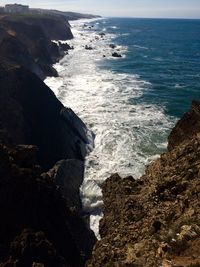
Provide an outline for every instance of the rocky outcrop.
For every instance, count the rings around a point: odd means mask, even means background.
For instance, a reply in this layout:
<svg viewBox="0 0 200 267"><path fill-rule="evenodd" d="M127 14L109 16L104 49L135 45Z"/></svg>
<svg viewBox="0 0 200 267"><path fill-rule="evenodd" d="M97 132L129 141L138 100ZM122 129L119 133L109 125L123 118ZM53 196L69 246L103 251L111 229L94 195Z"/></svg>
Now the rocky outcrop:
<svg viewBox="0 0 200 267"><path fill-rule="evenodd" d="M35 266L58 267L83 266L86 259L88 259L95 241L94 233L86 226L84 221L76 211L68 206L54 180L47 175L42 174L40 166L37 163L37 156L36 158L37 147L22 145L14 147L7 147L1 144L0 149L0 211L1 215L0 226L0 267L12 266L27 267Z"/></svg>
<svg viewBox="0 0 200 267"><path fill-rule="evenodd" d="M200 198L200 142L199 117L200 103L194 102L190 111L184 115L182 119L178 122L170 137L170 151L163 154L154 162L147 167L145 174L140 180L136 180L132 177L128 177L123 179L116 174L107 179L102 187L104 202L104 216L100 223L100 232L102 239L95 246L91 260L87 264L88 267L95 266L119 266L156 267L160 266L173 267L178 267L200 266L200 260L199 246L200 242L200 210L199 206Z"/></svg>
<svg viewBox="0 0 200 267"><path fill-rule="evenodd" d="M15 14L13 15L5 15L0 18L0 57L3 57L10 61L14 64L18 64L30 70L43 79L47 76L57 76L57 72L52 66L55 62L63 56L65 51L67 51L69 47L60 43L55 43L51 40L65 40L72 39L73 37L69 24L66 19L62 16L38 15L20 15Z"/></svg>
<svg viewBox="0 0 200 267"><path fill-rule="evenodd" d="M193 100L191 109L188 112L184 114L181 120L179 120L177 124L171 132L168 139L168 150L170 150L170 151L183 142L189 139L190 139L199 132L200 132L200 102L196 101L194 101Z"/></svg>
<svg viewBox="0 0 200 267"><path fill-rule="evenodd" d="M112 52L112 57L121 58L122 56L123 55L116 53L118 52L114 52L113 54Z"/></svg>

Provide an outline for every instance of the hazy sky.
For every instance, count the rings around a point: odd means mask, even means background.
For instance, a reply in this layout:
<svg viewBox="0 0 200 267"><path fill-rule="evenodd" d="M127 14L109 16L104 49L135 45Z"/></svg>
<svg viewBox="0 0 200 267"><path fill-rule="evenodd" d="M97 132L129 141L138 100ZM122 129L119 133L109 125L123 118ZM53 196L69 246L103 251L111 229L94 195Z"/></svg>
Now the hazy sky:
<svg viewBox="0 0 200 267"><path fill-rule="evenodd" d="M70 11L84 12L86 13L99 14L103 16L110 16L133 17L152 17L175 18L200 18L200 0L31 0L27 1L27 0L14 1L10 0L11 1L0 1L0 5L4 5L10 3L15 3L15 2L29 5L32 7L37 7Z"/></svg>

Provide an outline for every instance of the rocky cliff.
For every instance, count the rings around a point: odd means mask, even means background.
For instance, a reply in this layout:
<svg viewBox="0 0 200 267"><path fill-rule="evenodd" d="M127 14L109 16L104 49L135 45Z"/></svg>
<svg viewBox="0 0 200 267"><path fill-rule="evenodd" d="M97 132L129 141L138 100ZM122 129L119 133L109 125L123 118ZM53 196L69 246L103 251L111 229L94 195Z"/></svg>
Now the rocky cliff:
<svg viewBox="0 0 200 267"><path fill-rule="evenodd" d="M85 261L89 256L95 241L94 235L79 214L63 197L55 179L42 171L38 164L36 155L38 148L32 145L21 145L9 147L1 144L0 149L0 211L1 215L0 226L0 267L12 266L27 267L31 266L64 267L74 266L75 267L83 266Z"/></svg>
<svg viewBox="0 0 200 267"><path fill-rule="evenodd" d="M89 228L83 217L82 207L79 192L79 188L83 181L84 165L84 159L87 152L88 139L87 134L87 128L71 109L64 107L55 96L53 92L35 74L21 66L3 58L0 63L0 194L0 211L1 215L0 230L0 267L12 266L27 267L35 266L56 267L84 266L85 261L89 258L93 246L96 240L94 234Z"/></svg>
<svg viewBox="0 0 200 267"><path fill-rule="evenodd" d="M84 218L79 192L79 188L83 180L85 155L89 144L87 127L70 108L64 107L51 90L41 80L47 75L57 75L51 65L69 49L68 44L54 43L50 39L68 39L72 37L69 25L64 17L40 15L35 16L8 15L0 17L0 186L0 212L1 216L0 229L0 267L8 266L29 267L77 267L84 266L85 262L90 256L93 246L96 241L94 234L89 228Z"/></svg>
<svg viewBox="0 0 200 267"><path fill-rule="evenodd" d="M25 15L13 14L15 15L2 15L0 18L0 57L5 58L14 64L19 64L33 72L43 79L47 76L56 76L57 72L52 66L68 49L51 41L54 40L65 40L72 39L73 37L68 21L62 16L52 16L43 14L33 15L29 14Z"/></svg>
<svg viewBox="0 0 200 267"><path fill-rule="evenodd" d="M87 150L88 139L87 134L87 128L71 109L64 107L50 90L36 74L3 56L0 60L0 189L0 211L1 215L0 230L0 267L12 266L27 267L31 266L64 267L81 267L89 257L96 239L83 217L82 207L79 192L79 188L83 181L84 165L84 160Z"/></svg>
<svg viewBox="0 0 200 267"><path fill-rule="evenodd" d="M127 177L123 179L117 174L112 176L106 180L102 187L104 200L104 216L100 224L100 232L102 239L95 246L91 260L87 264L88 267L94 266L98 267L103 266L157 267L161 266L166 267L179 267L200 266L200 254L199 250L200 242L200 155L200 102L193 102L191 109L183 117L172 131L169 137L169 151L163 154L155 161L147 167L145 174L140 180L136 180L132 177Z"/></svg>
<svg viewBox="0 0 200 267"><path fill-rule="evenodd" d="M0 64L0 110L1 108L0 117L0 138L2 142L9 144L32 144L37 145L39 149L38 154L38 161L44 169L48 169L59 160L64 159L75 159L84 160L86 153L86 146L88 142L87 137L87 129L83 122L69 109L65 108L50 89L34 74L20 66Z"/></svg>

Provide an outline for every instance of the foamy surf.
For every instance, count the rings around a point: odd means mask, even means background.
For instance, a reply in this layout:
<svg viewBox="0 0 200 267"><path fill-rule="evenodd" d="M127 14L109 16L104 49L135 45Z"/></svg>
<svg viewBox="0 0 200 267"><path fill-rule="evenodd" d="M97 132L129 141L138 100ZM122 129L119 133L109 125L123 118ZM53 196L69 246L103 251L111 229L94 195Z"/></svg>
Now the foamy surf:
<svg viewBox="0 0 200 267"><path fill-rule="evenodd" d="M95 146L92 152L88 156L86 160L85 177L81 190L82 201L85 211L90 214L90 221L91 227L99 238L98 229L99 220L102 216L102 209L103 203L102 199L101 186L102 182L111 174L117 172L122 176L131 175L137 178L143 174L145 165L160 154L166 146L166 140L167 130L171 127L173 122L166 116L162 107L148 105L139 101L145 90L151 90L151 84L143 80L137 75L125 73L117 73L112 70L106 70L101 67L102 60L111 60L113 49L109 46L117 36L106 31L105 24L94 20L92 29L83 25L89 22L85 20L71 22L73 34L75 38L68 43L74 47L55 67L59 74L59 78L47 78L45 82L49 85L63 104L73 109L79 116L95 134ZM129 47L118 47L116 46L124 57ZM86 46L92 48L86 50ZM105 35L100 33L105 32Z"/></svg>

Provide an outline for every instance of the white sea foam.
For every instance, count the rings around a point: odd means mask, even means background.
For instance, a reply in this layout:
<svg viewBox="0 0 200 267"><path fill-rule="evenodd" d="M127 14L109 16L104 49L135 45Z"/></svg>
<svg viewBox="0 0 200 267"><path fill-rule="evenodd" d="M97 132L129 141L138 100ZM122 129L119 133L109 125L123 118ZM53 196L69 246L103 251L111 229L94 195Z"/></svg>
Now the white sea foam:
<svg viewBox="0 0 200 267"><path fill-rule="evenodd" d="M135 48L147 50L150 48L147 47L138 45L134 45Z"/></svg>
<svg viewBox="0 0 200 267"><path fill-rule="evenodd" d="M108 59L113 51L109 46L115 35L107 33L103 38L99 37L97 29L93 30L85 29L84 32L82 26L86 21L79 21L71 22L73 33L75 38L68 43L74 46L74 50L69 51L69 55L67 55L55 66L59 73L59 78L46 78L46 82L56 94L63 104L73 109L95 134L95 148L88 156L86 162L85 178L81 189L81 193L83 204L85 211L91 214L91 228L95 231L98 237L98 222L102 215L101 210L103 204L102 199L102 194L100 186L105 179L111 174L117 172L123 176L132 175L137 178L143 174L145 166L161 152L166 145L166 131L172 126L170 118L166 117L162 108L157 106L149 105L141 102L140 98L146 90L151 90L151 84L143 80L137 75L121 73L117 73L111 70L103 70L99 64L103 58L104 54ZM118 47L122 53L126 53L127 47ZM85 45L91 45L94 50L86 50ZM94 25L99 26L100 22L94 22Z"/></svg>
<svg viewBox="0 0 200 267"><path fill-rule="evenodd" d="M175 88L179 89L187 87L185 86L187 85L176 84L175 83Z"/></svg>
<svg viewBox="0 0 200 267"><path fill-rule="evenodd" d="M114 29L118 29L118 27L116 26L111 26L110 28Z"/></svg>

